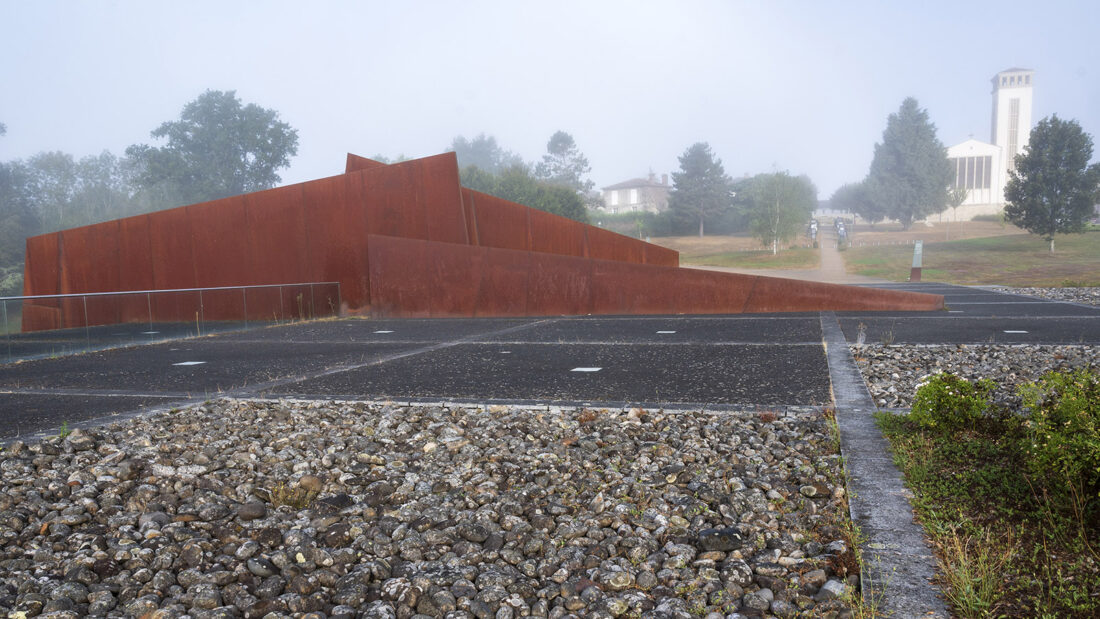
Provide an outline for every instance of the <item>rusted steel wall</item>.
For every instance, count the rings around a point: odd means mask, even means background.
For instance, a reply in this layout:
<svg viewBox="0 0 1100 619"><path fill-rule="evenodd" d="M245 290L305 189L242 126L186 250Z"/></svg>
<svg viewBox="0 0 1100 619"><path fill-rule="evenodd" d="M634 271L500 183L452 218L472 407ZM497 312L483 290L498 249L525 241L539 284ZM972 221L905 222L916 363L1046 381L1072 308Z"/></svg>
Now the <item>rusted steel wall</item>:
<svg viewBox="0 0 1100 619"><path fill-rule="evenodd" d="M119 262L115 266L119 273L119 290L149 290L155 287L153 275L149 215L144 214L118 220L119 228L118 244L119 254ZM150 319L150 304L144 297L127 295L119 298L119 321L124 323L145 321Z"/></svg>
<svg viewBox="0 0 1100 619"><path fill-rule="evenodd" d="M528 215L531 209L488 194L470 190L469 194L474 198L474 218L481 246L525 251L530 249L530 238L528 230Z"/></svg>
<svg viewBox="0 0 1100 619"><path fill-rule="evenodd" d="M348 173L355 171L385 166L386 164L371 159L348 153L346 161L345 172Z"/></svg>
<svg viewBox="0 0 1100 619"><path fill-rule="evenodd" d="M60 294L66 294L79 290L117 290L119 285L118 221L112 221L60 232L61 255ZM117 299L96 299L90 303L83 299L62 299L61 304L65 321L75 326L113 324L118 323L119 311ZM77 260L64 259L70 254L86 258Z"/></svg>
<svg viewBox="0 0 1100 619"><path fill-rule="evenodd" d="M596 259L603 260L637 263L646 263L646 255L644 245L622 235L597 227L589 227L586 232L589 245L589 257Z"/></svg>
<svg viewBox="0 0 1100 619"><path fill-rule="evenodd" d="M513 316L575 314L713 313L818 309L928 309L943 305L940 297L917 298L902 293L679 269L677 252L461 187L454 152L390 165L349 154L346 173L305 183L28 238L24 291L27 295L279 284L310 281L340 281L343 313L413 316ZM337 293L296 290L169 293L95 300L87 307L88 323L286 318L330 313ZM24 303L24 331L84 325L85 300L44 300Z"/></svg>
<svg viewBox="0 0 1100 619"><path fill-rule="evenodd" d="M24 296L58 294L60 267L59 242L60 236L57 232L28 238L26 242L26 250L24 270ZM61 328L60 304L55 300L37 299L23 302L22 319L22 327L24 331Z"/></svg>
<svg viewBox="0 0 1100 619"><path fill-rule="evenodd" d="M592 314L732 314L752 312L782 312L820 310L942 310L942 297L933 295L651 265L643 265L506 249L430 242L372 235L369 239L371 269L372 315L379 317L528 316ZM477 289L476 297L471 301L471 291Z"/></svg>
<svg viewBox="0 0 1100 619"><path fill-rule="evenodd" d="M363 205L363 186L361 176L354 173L302 183L304 228L303 235L307 245L307 261L304 281L338 281L342 283L345 311L351 314L370 305L369 288L367 277L368 257L366 244L367 212Z"/></svg>

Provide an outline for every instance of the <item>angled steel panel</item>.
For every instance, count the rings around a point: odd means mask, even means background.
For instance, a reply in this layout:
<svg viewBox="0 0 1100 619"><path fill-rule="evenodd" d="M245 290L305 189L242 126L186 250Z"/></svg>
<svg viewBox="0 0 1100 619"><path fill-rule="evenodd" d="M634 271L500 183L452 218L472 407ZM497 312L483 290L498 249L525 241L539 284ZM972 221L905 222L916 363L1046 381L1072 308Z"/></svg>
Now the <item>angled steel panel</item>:
<svg viewBox="0 0 1100 619"><path fill-rule="evenodd" d="M528 224L530 228L531 251L578 257L586 257L585 231L585 225L570 219L535 209L530 209L528 216Z"/></svg>
<svg viewBox="0 0 1100 619"><path fill-rule="evenodd" d="M674 311L681 314L742 313L756 280L756 276L682 268L676 269L677 295Z"/></svg>
<svg viewBox="0 0 1100 619"><path fill-rule="evenodd" d="M57 232L26 238L23 295L39 295L58 294L59 290L60 265L59 244L60 236ZM60 328L60 304L54 300L41 299L23 302L21 329L26 332Z"/></svg>
<svg viewBox="0 0 1100 619"><path fill-rule="evenodd" d="M369 256L367 239L368 223L362 179L365 172L354 172L349 174L308 182L301 185L305 217L305 235L308 240L307 267L305 276L308 281L341 281L344 308L350 313L360 313L369 308L371 302L368 275Z"/></svg>
<svg viewBox="0 0 1100 619"><path fill-rule="evenodd" d="M417 198L422 203L427 219L427 238L432 241L463 244L470 244L470 238L467 232L466 214L464 209L456 157L452 152L419 160L416 169Z"/></svg>
<svg viewBox="0 0 1100 619"><path fill-rule="evenodd" d="M370 259L371 313L373 317L429 317L431 313L431 301L433 293L431 282L431 265L427 249L428 241L371 235L368 240Z"/></svg>
<svg viewBox="0 0 1100 619"><path fill-rule="evenodd" d="M782 312L827 310L838 311L867 310L925 311L943 310L943 297L938 295L803 281L773 277L758 277L751 297L746 305L745 312Z"/></svg>
<svg viewBox="0 0 1100 619"><path fill-rule="evenodd" d="M527 251L531 249L528 231L528 207L507 201L488 194L470 190L470 194L475 200L476 208L475 217L480 246Z"/></svg>
<svg viewBox="0 0 1100 619"><path fill-rule="evenodd" d="M476 316L526 316L530 273L531 252L493 248L485 248L481 279L478 289Z"/></svg>
<svg viewBox="0 0 1100 619"><path fill-rule="evenodd" d="M529 272L526 314L532 316L567 315L584 315L592 312L591 293L592 261L583 257L563 256L548 254L530 253L529 258Z"/></svg>
<svg viewBox="0 0 1100 619"><path fill-rule="evenodd" d="M270 284L300 282L308 281L308 256L307 229L302 184L298 184L245 195L244 200L248 234L250 284ZM326 209L322 204L314 214L323 218ZM337 177L331 181L326 179L316 182L332 182L339 185L342 179Z"/></svg>
<svg viewBox="0 0 1100 619"><path fill-rule="evenodd" d="M149 214L150 243L154 285L155 289L196 288L190 217L185 206ZM191 322L195 320L198 309L197 300L183 294L163 294L152 300L154 320Z"/></svg>
<svg viewBox="0 0 1100 619"><path fill-rule="evenodd" d="M677 251L648 243L644 243L645 264L674 267L679 267L679 254Z"/></svg>
<svg viewBox="0 0 1100 619"><path fill-rule="evenodd" d="M645 244L641 242L619 234L593 226L588 226L587 232L589 256L594 259L636 263L641 264L645 262Z"/></svg>
<svg viewBox="0 0 1100 619"><path fill-rule="evenodd" d="M194 257L195 285L201 287L242 286L253 282L253 271L250 264L249 239L249 221L246 215L245 196L235 196L225 199L191 205L186 207L190 222ZM239 292L235 294L219 291L203 293L199 316L204 320L226 320L243 318L244 302Z"/></svg>
<svg viewBox="0 0 1100 619"><path fill-rule="evenodd" d="M152 290L155 286L153 275L149 218L148 213L118 220L119 226L119 258L117 266L119 274L119 290ZM149 321L149 304L144 296L126 296L120 298L120 306L119 317L121 323Z"/></svg>
<svg viewBox="0 0 1100 619"><path fill-rule="evenodd" d="M237 196L219 200L196 204L185 207L189 219L194 260L195 286L200 287L238 286L256 282L252 281L253 272L250 268L249 251L250 222L246 217L245 196Z"/></svg>
<svg viewBox="0 0 1100 619"><path fill-rule="evenodd" d="M429 236L428 231L428 217L423 200L418 195L421 188L416 184L419 177L419 160L415 160L359 172L363 181L365 202L368 210L368 232L371 234L427 240Z"/></svg>
<svg viewBox="0 0 1100 619"><path fill-rule="evenodd" d="M593 261L592 292L592 314L639 314L676 313L678 293L678 271L673 268L606 261Z"/></svg>
<svg viewBox="0 0 1100 619"><path fill-rule="evenodd" d="M348 173L355 171L385 166L387 164L370 159L349 153L348 152L346 161L345 172Z"/></svg>
<svg viewBox="0 0 1100 619"><path fill-rule="evenodd" d="M468 243L479 247L480 243L477 227L476 218L477 203L473 192L466 188L461 188L463 207Z"/></svg>
<svg viewBox="0 0 1100 619"><path fill-rule="evenodd" d="M479 287L483 269L484 249L468 245L430 242L426 246L429 269L426 278L431 290L430 295L431 317L470 317L475 313Z"/></svg>

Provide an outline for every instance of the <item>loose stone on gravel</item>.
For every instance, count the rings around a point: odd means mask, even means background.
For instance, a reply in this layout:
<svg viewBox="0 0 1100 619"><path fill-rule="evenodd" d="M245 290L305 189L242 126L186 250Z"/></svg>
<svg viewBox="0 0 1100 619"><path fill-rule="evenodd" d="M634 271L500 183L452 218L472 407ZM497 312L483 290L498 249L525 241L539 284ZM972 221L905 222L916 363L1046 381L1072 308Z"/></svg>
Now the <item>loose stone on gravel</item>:
<svg viewBox="0 0 1100 619"><path fill-rule="evenodd" d="M1021 400L1016 390L1019 385L1039 379L1048 372L1100 366L1100 347L1085 345L953 345L912 346L872 344L850 348L873 399L879 408L910 408L918 384L925 378L938 372L950 372L968 380L991 379L998 386L990 396L994 404L1014 409L1020 408Z"/></svg>
<svg viewBox="0 0 1100 619"><path fill-rule="evenodd" d="M991 287L995 291L1034 297L1050 300L1077 303L1096 306L1100 306L1100 287L1077 287L1068 286L1064 287L1044 288L1032 288Z"/></svg>
<svg viewBox="0 0 1100 619"><path fill-rule="evenodd" d="M0 615L208 617L488 617L637 616L642 617L847 615L842 596L852 560L840 525L846 515L840 463L821 409L811 407L755 412L535 409L516 407L416 407L346 402L278 402L225 400L0 450Z"/></svg>

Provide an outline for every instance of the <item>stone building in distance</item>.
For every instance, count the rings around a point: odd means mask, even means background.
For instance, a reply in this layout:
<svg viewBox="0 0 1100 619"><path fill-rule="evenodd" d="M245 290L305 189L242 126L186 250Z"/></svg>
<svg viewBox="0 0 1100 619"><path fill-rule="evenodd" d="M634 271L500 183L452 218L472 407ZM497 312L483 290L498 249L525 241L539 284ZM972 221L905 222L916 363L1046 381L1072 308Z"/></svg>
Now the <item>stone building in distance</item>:
<svg viewBox="0 0 1100 619"><path fill-rule="evenodd" d="M668 174L662 174L660 180L651 172L647 178L638 178L632 179L602 188L603 205L601 210L610 214L616 214L638 212L649 212L658 213L667 210L670 187L668 183Z"/></svg>

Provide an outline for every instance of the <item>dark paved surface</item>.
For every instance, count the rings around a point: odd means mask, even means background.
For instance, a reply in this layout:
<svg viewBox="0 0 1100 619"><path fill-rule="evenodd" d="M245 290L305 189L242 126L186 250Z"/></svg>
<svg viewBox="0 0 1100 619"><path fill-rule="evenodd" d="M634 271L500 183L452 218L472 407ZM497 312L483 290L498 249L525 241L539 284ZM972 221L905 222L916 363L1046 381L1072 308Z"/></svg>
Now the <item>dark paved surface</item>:
<svg viewBox="0 0 1100 619"><path fill-rule="evenodd" d="M856 341L860 324L865 325L865 343L924 344L1077 344L1100 345L1100 308L1070 303L1047 301L1030 297L1000 293L984 289L940 284L894 284L883 287L944 295L947 311L934 313L862 313L838 312L837 316L848 342Z"/></svg>
<svg viewBox="0 0 1100 619"><path fill-rule="evenodd" d="M564 317L521 319L383 320L350 319L281 326L141 346L0 365L0 440L114 413L126 413L148 406L164 408L222 395L415 400L549 401L563 403L742 406L828 404L831 400L829 371L819 313L720 316ZM944 294L950 311L901 313L879 312L837 313L835 319L848 341L854 341L863 323L867 343L1038 343L1100 344L1100 308L1044 301L972 288L931 284L908 284L888 287ZM118 333L149 330L147 325L112 327ZM600 368L597 372L572 372L579 367ZM59 334L35 335L46 340Z"/></svg>

